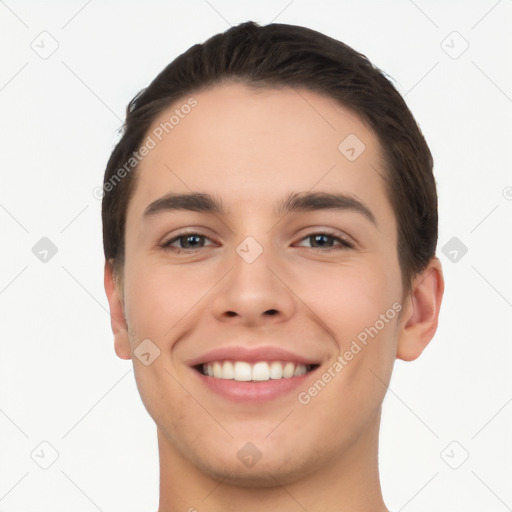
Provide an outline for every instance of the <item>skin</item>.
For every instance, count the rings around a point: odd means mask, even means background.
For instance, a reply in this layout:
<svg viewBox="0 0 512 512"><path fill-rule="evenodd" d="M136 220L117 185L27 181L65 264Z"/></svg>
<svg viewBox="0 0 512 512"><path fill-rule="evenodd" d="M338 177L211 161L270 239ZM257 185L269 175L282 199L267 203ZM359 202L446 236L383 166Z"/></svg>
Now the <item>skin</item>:
<svg viewBox="0 0 512 512"><path fill-rule="evenodd" d="M161 476L159 512L194 510L213 512L266 510L324 512L344 510L387 512L380 490L377 455L381 406L396 358L409 361L418 357L435 334L444 285L439 259L434 258L422 273L414 277L410 291L403 286L397 252L397 221L384 187L380 142L357 115L316 93L288 88L254 90L242 84L224 84L194 94L198 105L144 159L137 170L137 183L128 207L125 238L126 257L121 280L116 285L110 261L105 265L105 287L110 306L116 353L120 358L131 359L142 400L157 425ZM216 347L275 345L319 360L321 367L305 385L281 398L258 404L234 403L207 390L186 362ZM295 192L341 193L359 199L374 215L376 224L356 210L297 211L276 217L274 206ZM365 327L371 326L397 302L402 308L307 405L299 403L296 392L307 390L348 348ZM221 199L226 215L182 210L165 212L142 218L147 205L168 193L209 193ZM355 161L349 161L337 147L350 134L355 134L367 147ZM249 235L264 249L260 256L249 265L235 249ZM159 348L160 356L147 367L132 352L146 338ZM182 253L169 252L160 245L184 233L203 235L194 253L184 245L189 239L173 242ZM263 457L250 468L241 463L236 452L250 440L260 451ZM335 238L319 245L311 235L325 233L351 242L349 249ZM154 128L180 106L178 101L155 120Z"/></svg>

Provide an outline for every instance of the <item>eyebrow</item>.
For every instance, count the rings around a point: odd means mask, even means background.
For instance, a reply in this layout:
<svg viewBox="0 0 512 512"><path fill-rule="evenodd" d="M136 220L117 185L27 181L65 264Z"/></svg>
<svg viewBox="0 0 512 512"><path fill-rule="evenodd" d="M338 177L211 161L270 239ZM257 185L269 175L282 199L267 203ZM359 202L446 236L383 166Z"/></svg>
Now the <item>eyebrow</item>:
<svg viewBox="0 0 512 512"><path fill-rule="evenodd" d="M292 193L274 209L276 218L295 211L315 211L324 210L351 211L361 214L377 226L376 217L368 207L355 197L347 195L322 192L307 192L305 193ZM211 195L202 193L177 194L170 193L149 204L144 211L143 218L147 218L160 213L181 210L185 210L206 213L226 215L221 200Z"/></svg>

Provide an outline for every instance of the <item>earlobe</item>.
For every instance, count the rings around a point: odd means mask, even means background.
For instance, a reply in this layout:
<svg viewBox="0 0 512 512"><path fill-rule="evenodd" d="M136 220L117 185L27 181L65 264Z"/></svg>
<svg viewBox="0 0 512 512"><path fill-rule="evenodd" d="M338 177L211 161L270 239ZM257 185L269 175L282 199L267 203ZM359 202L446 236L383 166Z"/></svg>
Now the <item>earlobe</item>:
<svg viewBox="0 0 512 512"><path fill-rule="evenodd" d="M114 346L117 356L122 359L131 359L131 350L127 326L121 295L120 286L115 281L112 261L106 261L104 273L104 286L109 304L111 320L111 326L114 337Z"/></svg>
<svg viewBox="0 0 512 512"><path fill-rule="evenodd" d="M418 358L432 339L437 329L440 308L444 291L444 281L441 264L438 258L434 257L423 271L415 277L404 307L401 320L396 357L407 362Z"/></svg>

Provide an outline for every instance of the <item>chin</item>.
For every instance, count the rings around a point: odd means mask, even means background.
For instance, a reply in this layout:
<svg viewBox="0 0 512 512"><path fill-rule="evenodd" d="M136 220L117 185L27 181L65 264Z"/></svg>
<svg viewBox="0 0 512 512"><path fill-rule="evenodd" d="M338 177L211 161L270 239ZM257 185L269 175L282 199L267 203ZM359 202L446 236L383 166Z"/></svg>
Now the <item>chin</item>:
<svg viewBox="0 0 512 512"><path fill-rule="evenodd" d="M275 453L270 458L263 453L260 459L255 462L247 461L244 465L242 453L239 458L236 453L232 456L222 458L214 456L205 460L197 453L193 463L200 471L215 480L235 487L252 488L271 488L295 482L314 470L314 461L308 461L306 454L299 454L295 452L292 459L289 455Z"/></svg>

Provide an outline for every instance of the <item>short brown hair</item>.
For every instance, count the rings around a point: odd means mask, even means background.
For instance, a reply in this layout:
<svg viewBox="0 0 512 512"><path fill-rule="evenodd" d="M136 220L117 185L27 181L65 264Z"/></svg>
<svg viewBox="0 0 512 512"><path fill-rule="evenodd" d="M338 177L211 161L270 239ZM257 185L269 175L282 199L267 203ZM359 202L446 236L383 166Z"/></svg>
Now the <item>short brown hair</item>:
<svg viewBox="0 0 512 512"><path fill-rule="evenodd" d="M117 271L121 271L124 261L124 236L127 208L136 179L136 172L125 172L122 179L113 180L141 145L152 123L159 114L173 103L187 95L219 83L233 81L242 82L255 87L301 87L332 98L358 115L377 135L383 150L387 191L396 216L398 229L398 255L405 286L409 285L412 278L424 268L435 254L438 232L437 197L432 155L418 125L404 100L385 75L364 56L345 44L316 31L298 26L282 24L259 25L253 22L246 22L214 36L202 44L196 44L169 64L149 85L132 99L128 105L122 137L114 149L108 162L104 177L102 212L104 253L107 260L112 260Z"/></svg>

